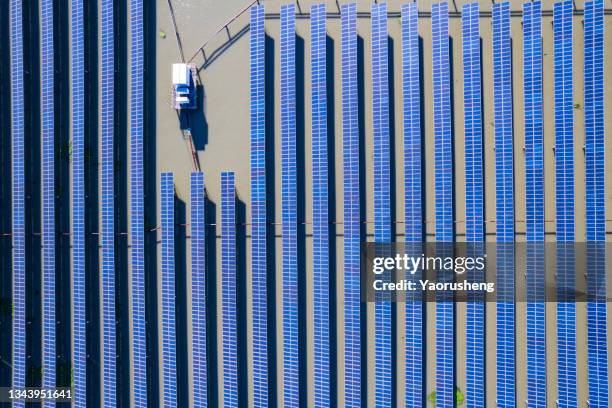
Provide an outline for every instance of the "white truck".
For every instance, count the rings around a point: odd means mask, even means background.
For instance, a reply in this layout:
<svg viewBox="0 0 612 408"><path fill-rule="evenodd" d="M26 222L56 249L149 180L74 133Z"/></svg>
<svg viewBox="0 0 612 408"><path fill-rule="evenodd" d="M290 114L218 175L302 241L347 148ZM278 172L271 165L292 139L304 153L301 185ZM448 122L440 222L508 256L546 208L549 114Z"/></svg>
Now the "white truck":
<svg viewBox="0 0 612 408"><path fill-rule="evenodd" d="M172 68L172 98L174 108L178 110L185 109L194 109L197 107L196 76L195 64L175 63Z"/></svg>

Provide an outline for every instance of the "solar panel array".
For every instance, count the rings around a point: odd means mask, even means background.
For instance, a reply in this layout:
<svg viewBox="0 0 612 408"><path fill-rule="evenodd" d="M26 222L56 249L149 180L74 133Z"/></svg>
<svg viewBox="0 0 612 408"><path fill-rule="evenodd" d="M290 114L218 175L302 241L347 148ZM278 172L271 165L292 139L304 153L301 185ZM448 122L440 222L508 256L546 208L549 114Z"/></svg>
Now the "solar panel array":
<svg viewBox="0 0 612 408"><path fill-rule="evenodd" d="M391 190L389 111L388 58L387 7L386 3L373 3L372 8L372 16L371 20L372 30L372 93L374 168L373 180L374 194L374 238L377 243L391 243ZM390 407L392 402L393 376L391 301L379 301L374 304L375 310L375 395L376 406L383 407Z"/></svg>
<svg viewBox="0 0 612 408"><path fill-rule="evenodd" d="M573 111L574 107L572 62L573 32L572 28L573 10L573 0L565 0L554 4L553 15L554 43L554 73L555 139L556 190L556 240L561 243L574 241L574 202ZM576 314L575 303L561 300L557 305L557 323L558 379L559 405L564 406L575 406L577 402L576 367L576 329L575 324ZM571 248L557 247L557 285L560 294L573 290L575 277L573 268L574 262L574 255Z"/></svg>
<svg viewBox="0 0 612 408"><path fill-rule="evenodd" d="M114 225L115 219L114 192L114 84L115 80L114 47L115 38L113 17L114 13L114 0L101 0L100 7L100 99L101 163L101 243L102 249L101 270L102 284L103 328L103 396L104 406L111 408L116 406L117 395L116 378L116 341L115 252Z"/></svg>
<svg viewBox="0 0 612 408"><path fill-rule="evenodd" d="M585 1L584 10L584 38L585 128L586 192L586 240L596 242L587 246L587 258L589 262L587 270L587 290L593 300L587 303L587 324L588 328L587 341L588 349L589 405L593 407L605 407L608 403L607 326L607 305L603 299L606 293L605 252L603 243L606 239L605 200L605 173L604 156L605 152L604 75L604 0Z"/></svg>
<svg viewBox="0 0 612 408"><path fill-rule="evenodd" d="M295 45L295 8L293 4L281 6L281 141L282 161L281 165L282 181L281 185L282 207L282 251L283 347L283 382L284 404L291 407L299 405L299 369L298 336L298 274L297 251L297 186L296 151L296 134Z"/></svg>
<svg viewBox="0 0 612 408"><path fill-rule="evenodd" d="M160 195L161 199L161 281L162 325L162 352L163 374L163 407L177 407L177 372L176 319L175 259L174 180L174 173L161 173Z"/></svg>
<svg viewBox="0 0 612 408"><path fill-rule="evenodd" d="M330 297L329 289L330 283L329 232L328 148L327 111L326 9L325 3L311 6L311 38L312 114L312 159L313 253L313 278L314 292L313 296L314 310L314 402L317 407L326 407L331 403L330 394Z"/></svg>
<svg viewBox="0 0 612 408"><path fill-rule="evenodd" d="M72 209L72 314L72 357L74 392L73 399L75 408L86 408L87 383L86 378L87 369L86 330L86 322L85 251L85 189L84 156L85 118L85 79L83 67L84 63L84 27L83 4L82 0L71 0L71 45L72 49L71 60L72 124L72 197L71 205Z"/></svg>
<svg viewBox="0 0 612 408"><path fill-rule="evenodd" d="M191 224L191 301L192 311L191 315L192 327L193 385L193 400L196 407L208 407L207 354L207 323L206 292L207 283L206 272L206 253L205 192L204 173L194 171L191 175L190 186Z"/></svg>
<svg viewBox="0 0 612 408"><path fill-rule="evenodd" d="M42 144L42 227L43 285L43 333L43 360L42 387L54 388L56 384L56 327L55 272L56 257L55 248L55 150L54 129L55 118L54 103L54 37L53 0L41 0L40 6L41 74L41 122ZM54 407L56 402L48 400L42 404L46 407Z"/></svg>
<svg viewBox="0 0 612 408"><path fill-rule="evenodd" d="M462 49L464 84L465 146L465 198L466 214L465 219L466 241L470 243L470 256L480 256L483 249L484 232L483 177L483 134L482 130L481 59L479 20L479 6L476 1L462 5ZM467 320L466 337L466 394L468 407L479 407L485 405L485 305L480 297L475 296L466 305ZM473 281L483 281L483 272L473 271L470 277Z"/></svg>
<svg viewBox="0 0 612 408"><path fill-rule="evenodd" d="M496 239L498 243L497 250L497 286L498 300L496 306L497 330L497 405L501 407L516 406L515 376L515 344L514 271L514 256L512 244L506 244L514 241L513 135L512 112L512 71L510 25L510 2L493 4L493 76L494 100L496 199Z"/></svg>
<svg viewBox="0 0 612 408"><path fill-rule="evenodd" d="M130 73L130 217L131 264L132 344L133 362L132 375L134 407L147 407L147 357L145 303L145 265L144 242L144 167L143 163L144 111L144 21L142 0L130 0L130 50L131 54Z"/></svg>
<svg viewBox="0 0 612 408"><path fill-rule="evenodd" d="M343 227L344 239L343 245L344 261L344 324L345 352L344 361L345 371L344 384L345 406L361 406L362 397L361 352L361 322L360 277L361 214L360 209L360 174L358 102L358 85L356 7L354 3L341 4L341 64L342 86L343 176L343 208L344 223Z"/></svg>
<svg viewBox="0 0 612 408"><path fill-rule="evenodd" d="M253 316L253 384L254 404L255 408L268 406L268 377L267 306L267 260L266 237L267 224L266 205L266 168L265 159L266 155L265 116L265 47L264 10L263 6L255 6L251 8L250 23L250 62L251 66L250 79L250 97L251 111L250 125L251 151L251 231L251 260Z"/></svg>
<svg viewBox="0 0 612 408"><path fill-rule="evenodd" d="M223 353L223 406L234 408L238 407L238 353L237 330L237 301L236 286L237 282L236 269L236 217L235 174L231 172L221 172L221 206L222 282L222 331Z"/></svg>
<svg viewBox="0 0 612 408"><path fill-rule="evenodd" d="M420 255L421 251L420 244L423 238L422 185L421 155L422 151L420 117L421 113L420 98L419 43L418 24L418 11L416 2L402 5L401 14L402 40L402 72L404 144L405 238L408 245L407 250L414 255ZM424 387L423 374L424 370L423 357L423 314L424 310L421 295L416 293L406 301L405 310L406 344L405 373L406 381L405 385L406 401L406 406L417 406L423 403ZM405 278L415 280L420 274L409 275Z"/></svg>
<svg viewBox="0 0 612 408"><path fill-rule="evenodd" d="M454 238L453 170L451 116L450 85L449 41L448 34L448 6L446 2L432 4L432 55L433 77L433 102L435 171L435 200L436 242L452 242ZM455 398L454 393L455 370L454 363L454 302L448 300L448 293L439 292L436 305L436 404L440 407L448 407L453 406Z"/></svg>
<svg viewBox="0 0 612 408"><path fill-rule="evenodd" d="M16 388L25 388L26 338L26 321L25 310L26 306L25 293L26 288L25 275L25 215L24 136L25 121L24 108L24 84L23 39L22 0L11 0L10 7L10 44L11 66L11 119L12 151L11 155L12 179L12 278L13 306L12 329L12 378L11 387ZM24 407L24 402L13 402L13 407Z"/></svg>
<svg viewBox="0 0 612 408"><path fill-rule="evenodd" d="M526 277L527 293L527 331L526 335L527 349L527 402L530 407L546 407L546 326L544 296L544 236L544 177L543 134L542 51L541 2L524 2L523 9L523 62L525 125L525 166L526 238L529 243L527 247Z"/></svg>

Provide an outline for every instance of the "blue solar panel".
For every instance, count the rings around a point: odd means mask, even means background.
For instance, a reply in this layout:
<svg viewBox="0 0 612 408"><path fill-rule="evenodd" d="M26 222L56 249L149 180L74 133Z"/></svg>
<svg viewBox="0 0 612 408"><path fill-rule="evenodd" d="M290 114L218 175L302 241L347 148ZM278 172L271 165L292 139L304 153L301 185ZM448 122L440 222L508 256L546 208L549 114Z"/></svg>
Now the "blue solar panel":
<svg viewBox="0 0 612 408"><path fill-rule="evenodd" d="M204 173L195 172L191 174L191 277L192 318L193 392L194 407L208 407L207 354L207 339L206 284L207 286L205 255L206 250L205 239L206 230L205 215L205 194Z"/></svg>
<svg viewBox="0 0 612 408"><path fill-rule="evenodd" d="M542 55L541 2L524 2L523 11L523 59L524 87L525 131L526 238L529 243L527 248L526 281L528 298L527 309L527 402L530 407L546 407L546 347L544 289L544 248L541 244L544 240L544 179L543 144Z"/></svg>
<svg viewBox="0 0 612 408"><path fill-rule="evenodd" d="M483 172L483 153L481 75L479 15L479 6L477 2L462 5L462 28L464 91L465 139L465 163L466 191L465 198L466 212L465 225L467 242L472 243L469 248L470 252L483 249L481 244L484 239ZM466 394L468 407L480 407L485 405L485 306L483 300L475 297L466 304L467 321L466 336ZM474 281L483 281L482 272L474 271L470 277ZM469 255L481 256L481 254L474 253Z"/></svg>
<svg viewBox="0 0 612 408"><path fill-rule="evenodd" d="M253 384L254 404L256 408L268 406L268 355L267 332L267 265L266 232L267 226L266 203L266 171L265 158L266 154L265 123L265 51L264 10L263 6L253 6L251 10L251 21L250 25L251 39L250 47L251 71L251 80L250 85L251 103L251 209L252 213L251 226L252 261L251 268L252 279L253 323Z"/></svg>
<svg viewBox="0 0 612 408"><path fill-rule="evenodd" d="M161 265L162 337L163 388L163 406L177 407L177 382L176 377L177 373L176 364L176 318L175 305L176 301L175 278L175 257L174 228L175 224L174 217L174 186L173 173L162 173L160 190L161 200L161 254L162 258Z"/></svg>
<svg viewBox="0 0 612 408"><path fill-rule="evenodd" d="M371 22L372 26L372 93L374 160L374 225L376 242L385 243L391 242L390 169L390 149L389 114L387 8L386 3L378 4L374 3L371 10L372 14ZM392 402L393 367L392 360L392 336L391 303L387 301L377 301L375 305L375 398L377 407L390 407Z"/></svg>
<svg viewBox="0 0 612 408"><path fill-rule="evenodd" d="M421 151L421 128L420 117L421 113L420 98L418 11L416 3L407 3L402 6L401 14L402 34L402 79L403 99L405 202L405 241L410 244L409 249L414 249L415 255L421 255L419 243L423 240L422 192ZM416 295L406 301L405 312L406 342L405 379L406 407L418 406L423 403L424 388L423 375L423 305L421 297ZM410 279L414 279L418 274L406 276Z"/></svg>
<svg viewBox="0 0 612 408"><path fill-rule="evenodd" d="M360 278L360 245L361 241L360 204L359 139L358 118L357 35L356 26L356 4L350 3L341 5L341 20L342 108L343 151L344 249L344 298L345 376L344 380L345 392L345 406L361 406L362 377L361 372Z"/></svg>
<svg viewBox="0 0 612 408"><path fill-rule="evenodd" d="M41 29L40 33L41 47L41 122L42 144L42 199L43 203L42 218L43 287L43 371L42 386L52 388L56 385L56 357L55 276L55 188L54 124L55 120L54 103L54 38L53 0L41 0L40 8ZM56 406L54 401L44 401L43 406L48 407Z"/></svg>
<svg viewBox="0 0 612 408"><path fill-rule="evenodd" d="M595 244L588 244L587 251L588 266L587 271L588 293L597 295L606 293L605 252L602 242L606 240L605 223L605 176L604 153L605 149L604 114L604 0L585 1L584 12L584 39L585 127L586 192L586 240L598 242ZM605 407L608 403L607 328L607 304L597 298L587 303L587 326L589 393L589 406L594 407Z"/></svg>
<svg viewBox="0 0 612 408"><path fill-rule="evenodd" d="M13 332L12 341L12 388L25 388L26 329L25 312L25 207L24 200L25 196L24 183L24 87L22 0L12 0L10 6L10 21L11 79L11 117L12 151L11 157L12 177L12 255L13 314L12 325ZM24 402L14 402L13 407L24 407Z"/></svg>
<svg viewBox="0 0 612 408"><path fill-rule="evenodd" d="M233 172L222 172L221 177L221 201L222 255L222 323L223 358L223 397L224 406L232 408L238 407L238 358L237 329L236 260L236 220L235 197L235 176Z"/></svg>
<svg viewBox="0 0 612 408"><path fill-rule="evenodd" d="M316 407L327 407L330 403L330 320L329 287L330 283L329 266L329 214L327 121L326 42L326 6L321 4L311 6L311 54L312 86L312 168L313 232L314 338L314 379L315 383L314 398Z"/></svg>
<svg viewBox="0 0 612 408"><path fill-rule="evenodd" d="M147 407L147 361L145 303L145 268L144 241L144 183L143 148L144 76L143 72L144 62L144 48L143 7L142 0L131 0L130 14L131 34L130 93L130 209L131 219L130 235L131 245L131 284L132 306L132 335L133 367L132 374L134 407Z"/></svg>
<svg viewBox="0 0 612 408"><path fill-rule="evenodd" d="M101 54L100 65L100 99L101 159L101 221L102 271L103 335L103 399L105 407L115 407L117 395L116 388L116 318L115 307L116 301L115 294L114 211L114 79L114 43L115 39L113 18L114 14L114 0L101 0L100 15Z"/></svg>
<svg viewBox="0 0 612 408"><path fill-rule="evenodd" d="M516 405L515 376L515 344L514 271L514 254L512 246L502 244L514 241L513 147L512 110L512 74L509 2L493 4L493 49L495 145L496 191L496 238L498 243L496 264L497 268L498 300L496 305L497 333L497 405L501 407L512 407Z"/></svg>
<svg viewBox="0 0 612 408"><path fill-rule="evenodd" d="M435 196L436 240L440 242L452 242L454 238L453 197L453 171L450 84L449 44L448 31L448 6L446 2L432 4L432 31L433 105L435 161ZM439 293L436 310L436 402L438 407L451 407L454 403L454 304L447 300L448 293Z"/></svg>
<svg viewBox="0 0 612 408"><path fill-rule="evenodd" d="M567 0L554 4L553 17L554 35L555 141L556 187L556 234L557 242L574 242L574 181L573 104L572 49L573 45L572 32L573 4L571 0ZM575 303L560 301L557 305L558 390L560 406L577 406L576 366L576 347L575 322L576 312ZM561 292L573 291L575 277L573 267L574 254L571 248L561 251L557 250L557 286Z"/></svg>
<svg viewBox="0 0 612 408"><path fill-rule="evenodd" d="M295 84L295 8L292 4L281 6L281 133L282 167L282 267L283 282L282 284L283 310L283 382L284 402L286 406L297 406L299 402L299 367L298 344L298 297L297 234L297 192L296 185L297 181L296 164L296 114L295 107L296 101Z"/></svg>
<svg viewBox="0 0 612 408"><path fill-rule="evenodd" d="M85 193L84 170L85 101L84 54L84 29L83 6L82 0L72 0L71 11L71 42L72 52L71 56L72 126L72 242L72 273L73 281L72 304L72 358L74 390L74 408L86 408L86 360L87 356L86 345L85 261Z"/></svg>

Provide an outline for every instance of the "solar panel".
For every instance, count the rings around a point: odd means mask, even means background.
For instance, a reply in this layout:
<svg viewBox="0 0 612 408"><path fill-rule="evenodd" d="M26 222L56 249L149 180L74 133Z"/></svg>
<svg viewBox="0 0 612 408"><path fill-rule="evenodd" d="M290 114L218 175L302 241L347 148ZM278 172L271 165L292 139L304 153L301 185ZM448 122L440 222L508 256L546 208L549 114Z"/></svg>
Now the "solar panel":
<svg viewBox="0 0 612 408"><path fill-rule="evenodd" d="M572 29L573 5L571 0L554 3L553 17L554 41L554 64L555 146L556 182L556 242L574 242L574 206L573 109L572 46L573 48ZM557 323L558 375L559 405L564 406L577 406L576 365L575 303L560 301L557 305ZM573 291L575 277L573 267L574 253L569 246L562 251L557 247L557 286L561 292Z"/></svg>
<svg viewBox="0 0 612 408"><path fill-rule="evenodd" d="M543 144L542 55L541 2L524 2L523 9L523 52L525 131L525 164L526 238L529 243L527 247L526 278L528 301L526 306L527 310L527 400L528 406L539 407L546 407L546 325L544 295L544 233L544 181Z"/></svg>
<svg viewBox="0 0 612 408"><path fill-rule="evenodd" d="M177 407L176 330L176 320L175 304L176 300L175 277L174 208L174 186L173 173L161 173L161 250L162 259L161 263L162 317L162 350L163 372L163 406Z"/></svg>
<svg viewBox="0 0 612 408"><path fill-rule="evenodd" d="M324 3L311 6L311 50L312 94L312 162L313 248L313 277L314 292L313 296L314 310L314 380L315 384L314 395L315 405L319 407L329 406L330 402L330 320L329 287L330 283L329 266L329 214L327 121L326 42L326 7Z"/></svg>
<svg viewBox="0 0 612 408"><path fill-rule="evenodd" d="M436 241L443 242L452 242L454 238L453 199L453 168L451 118L450 83L449 43L448 32L448 6L446 2L432 4L432 39L434 146L435 152L435 197ZM454 406L454 303L448 300L448 293L439 292L436 307L436 400L437 406Z"/></svg>
<svg viewBox="0 0 612 408"><path fill-rule="evenodd" d="M131 57L130 70L130 175L130 224L131 258L132 336L133 367L132 374L134 407L147 407L147 363L145 295L144 218L144 187L143 148L144 76L143 72L144 62L144 48L143 7L142 0L131 0L130 5L130 46Z"/></svg>
<svg viewBox="0 0 612 408"><path fill-rule="evenodd" d="M87 369L86 364L87 355L86 346L85 259L85 192L84 171L85 97L84 58L84 29L83 6L82 0L71 0L71 43L72 51L71 55L72 129L72 232L72 278L73 282L72 303L72 358L74 390L73 399L75 408L85 408L87 391L86 382Z"/></svg>
<svg viewBox="0 0 612 408"><path fill-rule="evenodd" d="M496 304L497 336L497 406L514 406L516 402L515 379L515 344L514 271L514 253L512 244L506 244L514 241L513 141L512 106L512 73L509 2L493 4L493 50L495 145L496 207L497 273L498 299Z"/></svg>
<svg viewBox="0 0 612 408"><path fill-rule="evenodd" d="M53 34L54 28L52 0L42 0L40 4L40 19L41 29L40 33L41 49L41 120L42 146L42 199L43 203L42 218L43 293L42 317L43 321L43 363L42 386L52 388L56 387L56 362L55 271L55 164L54 150L55 146L54 133L55 114L54 109L54 53ZM48 407L56 406L54 401L44 401L43 406Z"/></svg>
<svg viewBox="0 0 612 408"><path fill-rule="evenodd" d="M360 251L361 235L359 150L358 99L356 7L355 3L341 4L341 31L342 99L343 161L344 247L344 320L345 354L344 358L345 372L344 384L345 406L361 406L361 337L360 269Z"/></svg>
<svg viewBox="0 0 612 408"><path fill-rule="evenodd" d="M103 335L103 401L105 407L115 407L117 394L116 383L116 346L115 279L114 228L114 112L114 43L115 39L113 18L114 14L114 0L101 0L100 7L100 30L101 40L100 79L100 99L101 161L101 221L102 271Z"/></svg>
<svg viewBox="0 0 612 408"><path fill-rule="evenodd" d="M407 249L414 255L420 255L423 235L421 152L422 152L420 114L421 116L420 95L418 12L417 3L407 3L402 6L401 13L402 35L402 71L404 143L405 223L405 239L408 244ZM405 372L406 382L405 386L406 400L406 406L418 406L423 404L424 387L423 380L423 307L422 298L417 294L407 299L405 307L406 347ZM417 279L418 274L407 274L406 279Z"/></svg>
<svg viewBox="0 0 612 408"><path fill-rule="evenodd" d="M266 154L265 119L265 51L264 10L263 6L255 6L251 8L250 25L251 40L250 47L250 59L251 69L250 90L251 100L250 104L251 114L250 124L251 140L251 225L251 258L253 321L253 383L254 407L259 408L268 408L268 354L267 331L267 262L266 233L267 227L266 204L266 171L265 158Z"/></svg>
<svg viewBox="0 0 612 408"><path fill-rule="evenodd" d="M484 230L483 179L483 153L481 75L479 15L479 6L477 2L462 5L462 47L464 81L465 165L466 189L465 198L466 214L465 219L466 241L470 243L468 247L471 256L481 256L483 251ZM466 341L466 386L467 406L472 407L485 406L485 306L482 297L474 295L466 305L467 320ZM477 270L470 272L470 279L475 282L483 281L483 273Z"/></svg>
<svg viewBox="0 0 612 408"><path fill-rule="evenodd" d="M221 213L222 243L222 330L223 352L223 397L224 406L233 408L238 407L238 381L237 319L236 270L236 220L235 197L235 176L233 172L221 172Z"/></svg>
<svg viewBox="0 0 612 408"><path fill-rule="evenodd" d="M281 6L281 132L282 166L282 266L283 282L282 286L283 308L283 380L284 404L288 406L297 406L299 402L299 367L298 344L298 276L297 253L297 188L296 158L295 65L295 9L294 4Z"/></svg>
<svg viewBox="0 0 612 408"><path fill-rule="evenodd" d="M204 173L195 172L191 174L191 278L192 319L193 391L194 407L208 407L207 357L207 335L206 286L207 285L205 255L206 251L205 238L206 231L205 214L205 194Z"/></svg>
<svg viewBox="0 0 612 408"><path fill-rule="evenodd" d="M372 30L372 93L374 160L374 219L375 241L381 243L391 243L390 178L390 149L388 75L388 45L387 22L387 3L376 4L372 3ZM393 371L391 327L391 303L387 301L377 301L375 305L375 396L376 406L384 407L391 406L392 398Z"/></svg>
<svg viewBox="0 0 612 408"><path fill-rule="evenodd" d="M13 310L12 327L13 331L12 340L12 388L25 388L25 363L26 337L25 304L25 249L24 158L24 87L22 0L11 0L10 7L10 23L11 84L11 123L12 145L11 161L12 173L12 260ZM24 407L24 402L14 402L13 407Z"/></svg>
<svg viewBox="0 0 612 408"><path fill-rule="evenodd" d="M585 1L584 10L584 72L585 94L585 149L586 171L586 240L596 242L587 244L587 288L592 300L587 303L587 324L589 402L590 406L606 406L608 402L607 329L607 307L605 302L606 284L605 263L606 265L604 242L606 238L605 225L605 172L604 155L605 151L604 112L604 0Z"/></svg>

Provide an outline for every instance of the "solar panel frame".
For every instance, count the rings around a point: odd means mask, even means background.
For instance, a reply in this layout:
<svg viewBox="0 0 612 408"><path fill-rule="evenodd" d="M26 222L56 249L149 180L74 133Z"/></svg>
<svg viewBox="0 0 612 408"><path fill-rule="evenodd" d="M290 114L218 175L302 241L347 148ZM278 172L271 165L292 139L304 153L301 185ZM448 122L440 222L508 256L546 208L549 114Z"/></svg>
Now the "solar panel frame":
<svg viewBox="0 0 612 408"><path fill-rule="evenodd" d="M13 296L12 339L12 376L11 387L16 388L25 388L26 338L25 293L25 275L26 271L25 262L25 188L24 165L24 130L25 126L24 97L23 29L23 13L21 0L11 0L10 7L10 44L11 66L11 123L12 145L11 155L12 181L11 213L12 219L12 292ZM24 402L18 401L13 403L13 407L21 407L25 406Z"/></svg>
<svg viewBox="0 0 612 408"><path fill-rule="evenodd" d="M573 103L573 65L572 61L573 39L573 0L565 0L554 4L553 15L554 47L554 71L555 143L556 185L556 241L561 243L561 248L557 245L557 287L564 293L572 291L575 286L574 263L575 256L570 245L562 243L575 241L574 198L574 180ZM577 406L576 341L576 305L571 301L559 301L557 305L557 315L558 397L560 405Z"/></svg>
<svg viewBox="0 0 612 408"><path fill-rule="evenodd" d="M312 208L313 260L314 348L314 404L318 407L327 407L331 404L330 384L330 296L329 213L329 190L327 113L326 8L326 4L316 4L311 6L311 61L312 95L311 99L312 109Z"/></svg>
<svg viewBox="0 0 612 408"><path fill-rule="evenodd" d="M585 1L584 8L584 73L585 95L585 135L586 187L586 233L588 266L587 271L587 289L592 299L587 303L587 330L589 405L596 407L607 405L609 390L608 380L607 331L607 306L598 295L606 293L605 265L606 261L605 251L603 243L606 239L605 200L605 121L604 98L604 0Z"/></svg>
<svg viewBox="0 0 612 408"><path fill-rule="evenodd" d="M448 2L432 3L432 57L433 79L433 117L435 161L434 165L435 181L435 198L436 242L452 242L454 238L453 168L450 88L450 75L448 21ZM437 297L436 308L436 406L453 406L455 399L454 385L455 377L454 350L454 303L448 300L449 294L440 292Z"/></svg>
<svg viewBox="0 0 612 408"><path fill-rule="evenodd" d="M72 356L74 391L74 408L86 408L87 383L86 314L86 297L85 274L86 270L85 251L85 184L84 173L85 95L84 56L84 28L83 5L82 0L71 0L71 67L72 119L72 232Z"/></svg>
<svg viewBox="0 0 612 408"><path fill-rule="evenodd" d="M162 326L162 357L163 379L163 406L177 407L177 359L176 332L176 322L175 253L175 225L174 202L175 197L174 186L174 174L169 172L162 172L160 178L161 216L161 276Z"/></svg>
<svg viewBox="0 0 612 408"><path fill-rule="evenodd" d="M101 0L100 7L100 108L101 156L101 245L102 249L101 268L102 287L103 327L102 345L103 351L103 402L105 407L113 408L117 405L116 350L115 274L114 227L115 210L114 201L114 93L115 69L114 46L115 37L114 26L114 0Z"/></svg>
<svg viewBox="0 0 612 408"><path fill-rule="evenodd" d="M267 252L266 241L267 237L266 190L266 145L265 122L265 49L264 6L259 5L251 7L250 22L250 76L250 93L251 97L250 106L251 115L250 120L250 136L251 150L250 154L251 178L251 253L253 336L253 403L256 408L268 408L268 385L267 292Z"/></svg>
<svg viewBox="0 0 612 408"><path fill-rule="evenodd" d="M484 231L483 174L483 136L482 125L481 56L479 21L479 3L473 2L462 5L462 48L464 80L465 171L466 185L465 201L466 211L465 221L467 248L471 256L481 256L483 252ZM466 394L468 407L480 407L484 405L486 396L485 379L485 304L481 296L473 295L466 304ZM469 278L474 281L483 281L485 275L479 271L472 271Z"/></svg>
<svg viewBox="0 0 612 408"><path fill-rule="evenodd" d="M132 356L133 360L131 373L133 386L132 394L135 407L146 407L148 398L147 393L147 366L145 276L144 232L144 166L143 161L144 151L143 147L144 137L144 25L142 0L130 0L130 160L130 231L131 253L131 282Z"/></svg>
<svg viewBox="0 0 612 408"><path fill-rule="evenodd" d="M344 223L343 227L344 239L343 247L344 251L344 335L345 339L344 352L344 361L345 369L344 388L345 406L362 406L361 312L360 263L361 228L360 187L360 146L358 108L357 26L356 3L346 3L341 5L341 56L342 96L343 166L343 208Z"/></svg>
<svg viewBox="0 0 612 408"><path fill-rule="evenodd" d="M221 172L221 208L222 248L222 333L223 351L223 405L230 408L237 408L239 401L238 354L237 324L236 261L236 217L235 176L234 172Z"/></svg>
<svg viewBox="0 0 612 408"><path fill-rule="evenodd" d="M195 407L208 407L208 378L207 371L208 367L207 354L207 312L206 303L207 299L206 292L207 283L206 270L206 213L205 202L206 198L204 174L200 172L192 172L190 182L190 203L191 211L190 215L191 237L191 302L192 340L193 390L192 396Z"/></svg>
<svg viewBox="0 0 612 408"><path fill-rule="evenodd" d="M405 236L408 253L415 255L421 255L423 235L422 190L423 186L421 157L422 149L420 90L418 12L417 3L402 4L401 13L402 45L402 81L404 146ZM423 351L424 347L423 322L424 305L422 297L418 294L407 298L405 308L406 351L405 364L405 406L409 407L423 405L425 392L423 378L424 366ZM414 280L418 277L419 273L407 274L406 278Z"/></svg>
<svg viewBox="0 0 612 408"><path fill-rule="evenodd" d="M514 284L514 249L512 243L514 239L514 203L512 97L512 73L510 23L510 2L494 3L492 12L493 42L493 69L496 185L496 225L497 255L496 261L497 271L498 299L496 305L497 339L497 386L496 404L501 407L516 406L515 329Z"/></svg>
<svg viewBox="0 0 612 408"><path fill-rule="evenodd" d="M375 243L391 243L391 194L389 107L387 7L386 3L373 3L371 7L372 51L372 79L373 147L374 229ZM390 407L392 403L392 394L394 378L394 371L392 361L392 333L391 302L385 301L379 301L374 304L375 312L375 401L377 407Z"/></svg>
<svg viewBox="0 0 612 408"><path fill-rule="evenodd" d="M281 112L281 141L282 161L281 165L282 227L282 251L283 345L283 383L284 405L289 406L297 406L299 402L299 360L298 327L298 274L297 251L297 179L296 156L296 132L295 47L295 7L292 3L281 7Z"/></svg>
<svg viewBox="0 0 612 408"><path fill-rule="evenodd" d="M40 100L42 145L42 242L43 276L42 334L43 356L42 387L52 388L56 387L56 359L55 268L56 247L55 236L55 155L54 124L55 120L54 103L54 19L53 0L40 0L40 47L41 69L40 87L41 96ZM47 400L41 404L45 407L55 407L55 401Z"/></svg>
<svg viewBox="0 0 612 408"><path fill-rule="evenodd" d="M546 341L546 318L544 298L544 239L544 177L543 132L542 44L541 1L523 3L523 56L525 123L525 164L526 238L528 242L526 252L526 282L528 301L526 306L527 312L526 321L527 363L527 404L536 408L545 407L547 402Z"/></svg>

